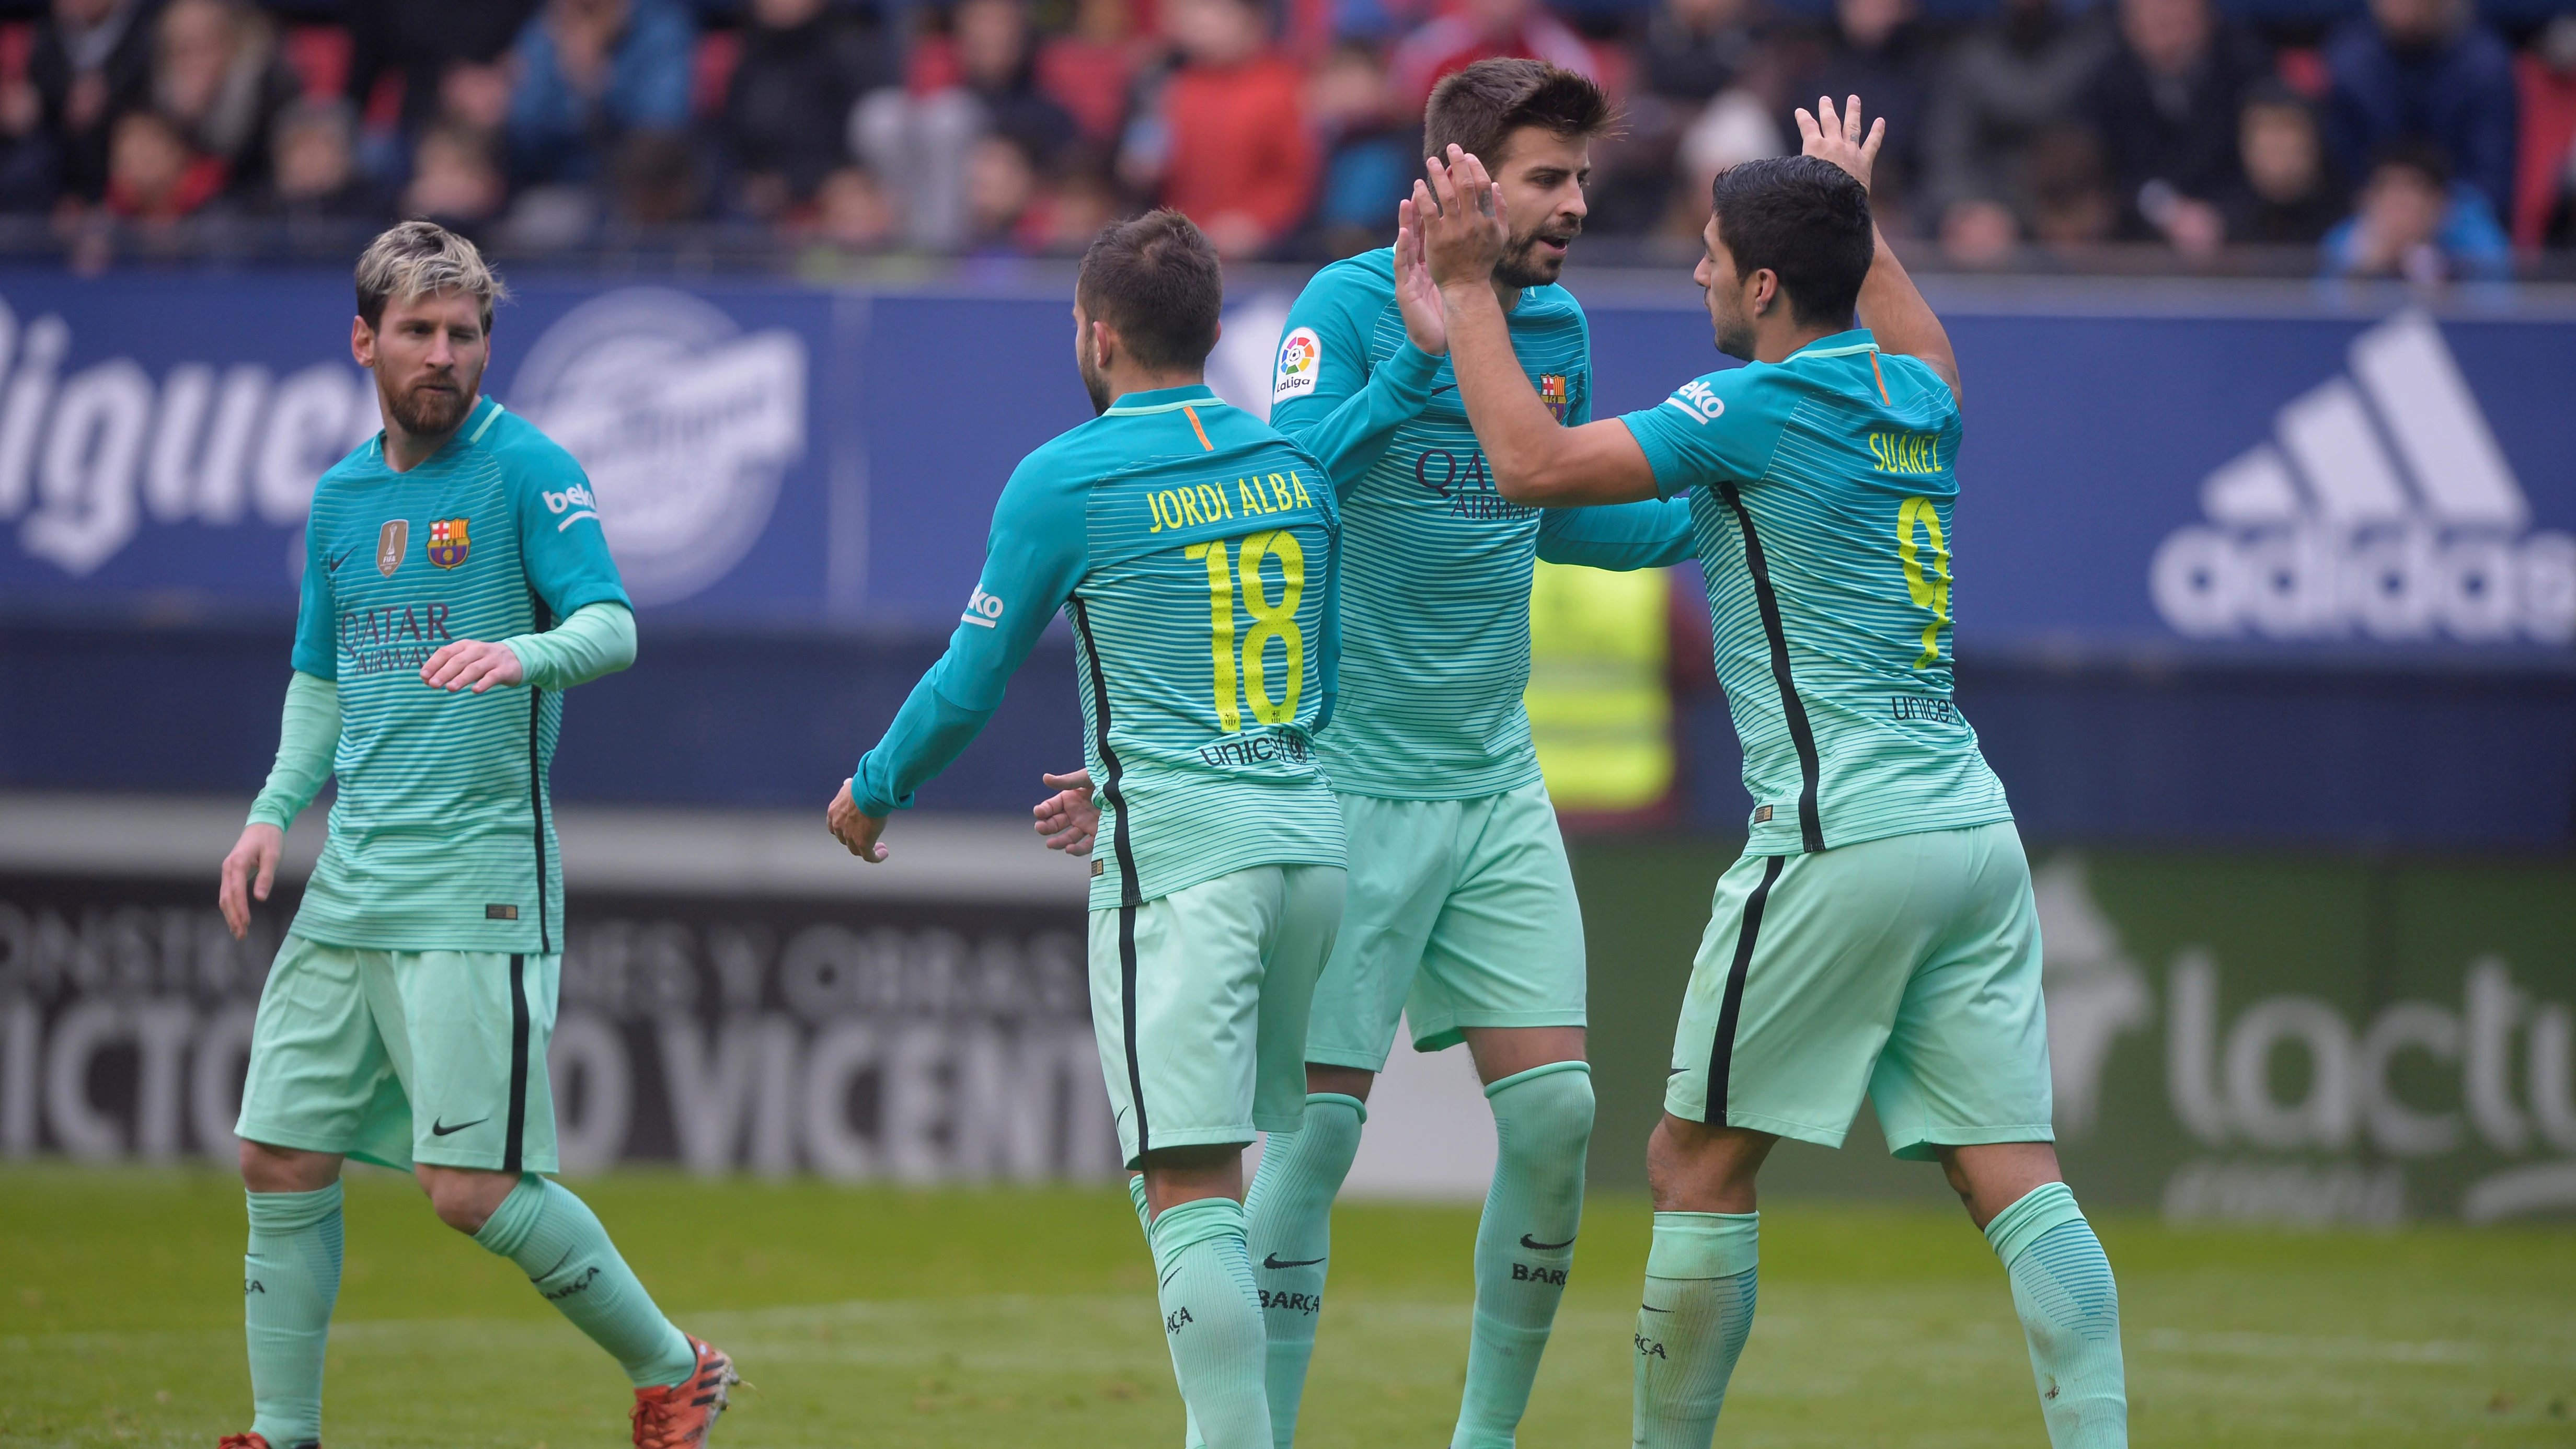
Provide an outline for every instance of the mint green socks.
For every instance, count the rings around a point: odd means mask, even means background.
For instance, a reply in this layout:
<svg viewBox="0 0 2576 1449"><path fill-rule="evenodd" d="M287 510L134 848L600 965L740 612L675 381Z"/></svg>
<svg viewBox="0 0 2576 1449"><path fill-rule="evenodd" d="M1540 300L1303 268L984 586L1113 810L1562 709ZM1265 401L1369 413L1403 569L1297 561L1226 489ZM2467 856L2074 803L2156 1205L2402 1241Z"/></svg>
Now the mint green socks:
<svg viewBox="0 0 2576 1449"><path fill-rule="evenodd" d="M1150 1231L1166 1337L1184 1400L1209 1449L1273 1449L1264 1381L1265 1331L1246 1245L1244 1208L1232 1199L1219 1197L1195 1200L1166 1209L1155 1218Z"/></svg>
<svg viewBox="0 0 2576 1449"><path fill-rule="evenodd" d="M1635 1341L1633 1442L1637 1449L1709 1449L1731 1374L1749 1335L1756 1304L1759 1215L1657 1211Z"/></svg>
<svg viewBox="0 0 2576 1449"><path fill-rule="evenodd" d="M1144 1176L1140 1173L1132 1173L1127 1179L1131 1203L1150 1252L1152 1245L1152 1219ZM1185 1402L1185 1449L1205 1449L1205 1441L1198 1428L1195 1412ZM1175 1383L1179 1383L1179 1366L1177 1356L1173 1353ZM1167 1352L1171 1346L1171 1337L1167 1334Z"/></svg>
<svg viewBox="0 0 2576 1449"><path fill-rule="evenodd" d="M685 1336L662 1315L586 1204L560 1185L533 1173L524 1176L473 1238L482 1247L517 1264L545 1298L586 1335L617 1359L635 1386L669 1386L686 1380L695 1368L695 1355Z"/></svg>
<svg viewBox="0 0 2576 1449"><path fill-rule="evenodd" d="M249 1223L244 1274L245 1327L254 1400L253 1429L275 1449L299 1449L318 1442L327 1333L341 1274L344 1239L341 1185L336 1182L322 1189L298 1193L245 1193Z"/></svg>
<svg viewBox="0 0 2576 1449"><path fill-rule="evenodd" d="M1989 1222L1984 1233L2008 1271L2015 1304L2025 1330L2046 1429L2053 1449L2124 1449L2127 1443L2124 1368L2120 1341L2116 1282L2097 1238L2065 1183L2048 1183L2023 1196Z"/></svg>
<svg viewBox="0 0 2576 1449"><path fill-rule="evenodd" d="M1497 1125L1497 1158L1474 1249L1476 1298L1460 1417L1453 1432L1452 1449L1511 1449L1566 1283L1580 1222L1586 1154L1594 1115L1594 1097L1587 1063L1570 1061L1548 1064L1501 1079L1485 1089Z"/></svg>
<svg viewBox="0 0 2576 1449"><path fill-rule="evenodd" d="M1310 1093L1298 1132L1270 1135L1246 1201L1250 1249L1267 1329L1267 1391L1272 1433L1278 1449L1291 1445L1315 1342L1328 1265L1331 1207L1354 1161L1367 1111L1359 1099L1339 1093Z"/></svg>

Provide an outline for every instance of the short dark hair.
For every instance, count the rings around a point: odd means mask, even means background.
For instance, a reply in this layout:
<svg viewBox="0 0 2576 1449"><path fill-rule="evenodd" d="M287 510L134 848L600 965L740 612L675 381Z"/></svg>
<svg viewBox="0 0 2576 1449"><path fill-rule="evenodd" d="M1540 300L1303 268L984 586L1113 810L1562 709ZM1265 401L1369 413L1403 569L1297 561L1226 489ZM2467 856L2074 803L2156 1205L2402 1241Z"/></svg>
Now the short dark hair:
<svg viewBox="0 0 2576 1449"><path fill-rule="evenodd" d="M1537 126L1565 138L1589 138L1606 133L1613 123L1609 101L1599 85L1583 75L1541 61L1524 59L1487 59L1472 64L1442 79L1429 96L1424 118L1424 155L1444 158L1451 143L1480 159L1490 172L1500 170L1510 135L1522 127Z"/></svg>
<svg viewBox="0 0 2576 1449"><path fill-rule="evenodd" d="M1109 323L1137 364L1160 371L1201 368L1216 344L1223 297L1222 265L1213 246L1185 214L1165 207L1103 229L1086 250L1080 266L1075 297L1089 320Z"/></svg>
<svg viewBox="0 0 2576 1449"><path fill-rule="evenodd" d="M2382 170L2400 169L2417 173L2432 190L2447 191L2454 174L2451 156L2441 144L2423 136L2407 135L2391 139L2376 149L2371 160L2370 175L2374 180Z"/></svg>
<svg viewBox="0 0 2576 1449"><path fill-rule="evenodd" d="M1712 185L1712 204L1720 239L1732 257L1739 279L1766 267L1778 276L1796 319L1804 324L1848 325L1874 255L1873 223L1866 188L1837 165L1817 157L1790 156L1741 162L1720 172Z"/></svg>

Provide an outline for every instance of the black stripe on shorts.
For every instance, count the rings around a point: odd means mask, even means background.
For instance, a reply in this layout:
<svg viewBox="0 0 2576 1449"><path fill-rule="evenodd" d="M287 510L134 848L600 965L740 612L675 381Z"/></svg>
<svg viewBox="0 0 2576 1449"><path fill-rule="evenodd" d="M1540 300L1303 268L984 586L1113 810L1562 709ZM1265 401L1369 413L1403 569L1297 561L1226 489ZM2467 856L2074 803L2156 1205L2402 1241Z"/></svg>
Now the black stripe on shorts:
<svg viewBox="0 0 2576 1449"><path fill-rule="evenodd" d="M1748 896L1742 909L1737 944L1723 993L1721 1013L1713 1035L1703 1122L1711 1126L1727 1126L1727 1104L1733 1047L1749 965L1756 949L1762 917L1773 885L1782 871L1786 856L1765 857L1762 878Z"/></svg>
<svg viewBox="0 0 2576 1449"><path fill-rule="evenodd" d="M522 1165L532 1027L524 977L526 957L516 952L510 957L510 980L512 1004L512 1037L508 1108L501 1171L514 1174L522 1171Z"/></svg>

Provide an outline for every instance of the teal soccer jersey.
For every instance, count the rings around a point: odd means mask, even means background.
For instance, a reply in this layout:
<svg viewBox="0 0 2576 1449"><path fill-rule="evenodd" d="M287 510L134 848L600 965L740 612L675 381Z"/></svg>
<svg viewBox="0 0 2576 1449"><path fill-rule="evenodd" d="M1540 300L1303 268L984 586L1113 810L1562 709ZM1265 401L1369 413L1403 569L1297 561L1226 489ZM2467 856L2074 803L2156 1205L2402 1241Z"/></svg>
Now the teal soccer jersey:
<svg viewBox="0 0 2576 1449"><path fill-rule="evenodd" d="M1464 412L1449 363L1412 347L1395 301L1390 248L1335 263L1313 278L1290 312L1277 361L1271 423L1323 461L1343 507L1341 714L1320 745L1336 791L1389 799L1467 799L1503 793L1541 780L1523 702L1530 662L1529 602L1534 559L1626 569L1679 562L1692 550L1688 505L1678 501L1547 512L1502 500ZM1563 423L1580 424L1592 416L1588 323L1571 293L1552 285L1524 289L1508 320L1516 351L1532 383Z"/></svg>
<svg viewBox="0 0 2576 1449"><path fill-rule="evenodd" d="M1746 853L1765 856L1814 851L1910 832L1968 827L2011 819L2004 793L1952 697L1952 523L1961 417L1949 386L1912 357L1881 354L1865 329L1822 338L1778 364L1755 363L1698 378L1655 407L1623 415L1667 498L1690 487L1712 619L1717 667L1743 747L1745 785L1754 802Z"/></svg>
<svg viewBox="0 0 2576 1449"><path fill-rule="evenodd" d="M310 515L293 668L337 684L341 711L328 839L291 930L330 945L397 951L560 952L563 935L561 872L546 781L563 714L560 692L519 687L452 693L423 684L418 670L440 646L458 640L496 641L541 630L590 602L629 603L601 531L585 476L574 458L526 421L484 398L445 448L405 473L386 466L381 434L329 469L317 483Z"/></svg>
<svg viewBox="0 0 2576 1449"><path fill-rule="evenodd" d="M1343 828L1314 744L1334 705L1335 505L1315 459L1197 385L1134 394L1033 452L1014 471L996 506L984 569L943 657L913 691L880 744L858 763L853 800L871 816L902 807L974 738L1048 621L1062 610L1075 630L1086 759L1102 810L1091 906L1137 905L1253 865L1343 865Z"/></svg>

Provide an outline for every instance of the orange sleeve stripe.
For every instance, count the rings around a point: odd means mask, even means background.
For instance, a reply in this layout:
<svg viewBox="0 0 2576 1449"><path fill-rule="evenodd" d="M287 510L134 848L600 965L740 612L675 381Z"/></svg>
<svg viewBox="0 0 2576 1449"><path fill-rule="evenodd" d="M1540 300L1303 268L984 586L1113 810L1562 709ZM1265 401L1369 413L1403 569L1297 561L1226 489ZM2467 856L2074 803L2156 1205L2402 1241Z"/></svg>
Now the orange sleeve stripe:
<svg viewBox="0 0 2576 1449"><path fill-rule="evenodd" d="M1185 405L1182 410L1190 422L1204 450L1214 452L1213 446L1194 408Z"/></svg>
<svg viewBox="0 0 2576 1449"><path fill-rule="evenodd" d="M1874 349L1869 353L1874 378L1881 393L1883 403L1892 407L1892 399L1888 393L1880 367L1878 352Z"/></svg>

